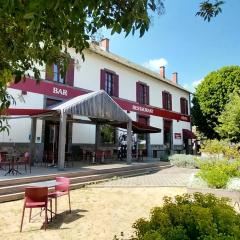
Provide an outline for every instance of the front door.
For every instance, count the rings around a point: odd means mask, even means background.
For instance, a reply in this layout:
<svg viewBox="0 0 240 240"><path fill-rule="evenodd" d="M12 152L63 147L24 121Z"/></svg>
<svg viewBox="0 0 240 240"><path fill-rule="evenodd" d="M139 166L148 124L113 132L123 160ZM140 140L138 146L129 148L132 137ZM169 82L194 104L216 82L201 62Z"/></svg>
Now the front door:
<svg viewBox="0 0 240 240"><path fill-rule="evenodd" d="M59 129L59 124L58 122L46 121L45 130L44 152L45 161L49 164L54 166L55 165L57 164L58 148Z"/></svg>
<svg viewBox="0 0 240 240"><path fill-rule="evenodd" d="M164 119L163 126L164 124L164 146L166 151L166 155L167 154L169 155L172 148L172 122L173 121Z"/></svg>

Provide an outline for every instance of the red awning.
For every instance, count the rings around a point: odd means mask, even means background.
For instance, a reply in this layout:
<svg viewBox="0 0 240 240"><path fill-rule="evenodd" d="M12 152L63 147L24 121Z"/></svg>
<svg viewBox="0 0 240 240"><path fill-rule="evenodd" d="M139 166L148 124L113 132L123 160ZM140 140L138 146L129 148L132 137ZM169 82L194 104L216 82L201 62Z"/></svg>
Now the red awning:
<svg viewBox="0 0 240 240"><path fill-rule="evenodd" d="M157 133L161 132L161 129L159 128L154 127L141 123L134 121L132 121L132 131L135 133ZM127 129L127 123L112 123L114 124L110 124L116 127L118 127L122 128Z"/></svg>
<svg viewBox="0 0 240 240"><path fill-rule="evenodd" d="M196 139L196 135L191 131L187 129L183 129L183 138L192 139Z"/></svg>
<svg viewBox="0 0 240 240"><path fill-rule="evenodd" d="M24 116L31 116L38 115L50 112L55 112L54 110L42 109L20 109L14 108L10 108L5 110L3 111L5 112L1 112L0 115L7 115Z"/></svg>

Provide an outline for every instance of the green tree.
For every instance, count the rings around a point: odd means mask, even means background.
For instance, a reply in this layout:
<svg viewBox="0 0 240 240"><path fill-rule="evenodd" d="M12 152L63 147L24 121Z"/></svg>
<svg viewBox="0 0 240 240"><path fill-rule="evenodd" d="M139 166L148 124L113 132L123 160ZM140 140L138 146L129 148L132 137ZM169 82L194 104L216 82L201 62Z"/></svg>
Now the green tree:
<svg viewBox="0 0 240 240"><path fill-rule="evenodd" d="M197 126L197 130L204 134L206 137L211 139L216 138L220 138L219 133L215 130L219 123L218 119L224 109L226 104L229 100L231 93L235 91L240 89L240 66L228 66L212 72L207 75L204 79L198 86L192 100L193 105L192 110L192 116L193 124Z"/></svg>
<svg viewBox="0 0 240 240"><path fill-rule="evenodd" d="M66 1L62 0L55 0L51 1L41 0L0 0L0 71L0 113L10 105L12 98L8 95L6 86L13 81L18 82L25 78L26 72L30 70L34 73L34 77L38 80L40 75L39 70L36 66L56 62L60 67L61 72L65 72L69 59L67 52L68 47L74 48L77 52L82 54L84 49L89 47L89 40L100 29L104 27L111 30L111 34L125 32L126 36L131 33L139 32L140 37L149 29L151 17L151 13L157 12L160 16L164 11L164 5L162 0L70 0ZM204 1L200 7L200 11L196 14L205 18L205 15L213 17L212 12L218 13L221 4L212 3ZM4 129L3 122L0 117L0 131Z"/></svg>
<svg viewBox="0 0 240 240"><path fill-rule="evenodd" d="M230 101L225 105L225 108L221 115L220 115L218 119L219 124L215 129L219 134L222 138L224 138L228 139L233 142L239 142L240 140L240 98L239 94L236 90L230 97Z"/></svg>

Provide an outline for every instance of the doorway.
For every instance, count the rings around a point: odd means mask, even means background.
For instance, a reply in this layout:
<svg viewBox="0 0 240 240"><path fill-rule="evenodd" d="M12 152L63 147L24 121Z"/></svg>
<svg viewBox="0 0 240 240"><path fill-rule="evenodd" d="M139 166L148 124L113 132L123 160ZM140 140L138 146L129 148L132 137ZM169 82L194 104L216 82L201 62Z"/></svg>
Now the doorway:
<svg viewBox="0 0 240 240"><path fill-rule="evenodd" d="M170 154L172 147L172 120L168 120L164 119L163 122L164 120L163 124L164 128L164 134L163 132L164 136L163 142L166 152L166 154L170 155Z"/></svg>

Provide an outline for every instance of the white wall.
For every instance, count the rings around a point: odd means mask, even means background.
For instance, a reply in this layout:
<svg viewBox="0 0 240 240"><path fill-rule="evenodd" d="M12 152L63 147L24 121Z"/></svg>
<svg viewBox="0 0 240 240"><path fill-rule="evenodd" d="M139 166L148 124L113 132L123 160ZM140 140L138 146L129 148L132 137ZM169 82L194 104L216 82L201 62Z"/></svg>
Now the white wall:
<svg viewBox="0 0 240 240"><path fill-rule="evenodd" d="M0 141L3 142L11 142L26 143L30 141L29 138L30 133L31 135L31 119L32 118L29 117L25 118L7 120L10 126L9 136L7 132L1 133L0 134ZM11 94L14 98L17 104L13 104L9 107L14 108L39 109L43 109L43 95L29 92L27 92L27 95L21 95L22 91L13 89L8 89L9 94ZM37 141L35 142L41 142L42 126L42 121L38 119L37 123L37 127L36 138L40 136L40 140L35 140Z"/></svg>

